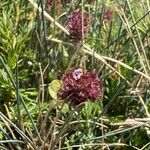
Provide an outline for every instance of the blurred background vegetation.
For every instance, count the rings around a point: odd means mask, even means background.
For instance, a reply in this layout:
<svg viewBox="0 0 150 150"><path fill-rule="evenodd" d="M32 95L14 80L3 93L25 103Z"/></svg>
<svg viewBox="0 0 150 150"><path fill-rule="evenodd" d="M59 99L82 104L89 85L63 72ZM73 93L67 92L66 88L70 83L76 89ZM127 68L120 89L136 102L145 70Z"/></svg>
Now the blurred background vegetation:
<svg viewBox="0 0 150 150"><path fill-rule="evenodd" d="M64 149L97 150L101 149L106 150L149 150L150 148L150 124L150 58L150 2L147 0L119 0L115 1L111 0L96 0L91 3L87 3L86 0L72 0L69 4L65 1L54 0L57 5L50 5L47 1L41 0L36 1L28 0L1 0L0 3L0 149L9 150L37 149L44 150ZM56 86L52 80L60 80L62 75L71 67L84 67L89 71L95 71L99 77L103 82L103 95L96 103L87 102L80 108L74 108L68 104L61 101L55 97L52 92L57 92L49 90ZM80 43L74 43L68 35L69 33L66 29L66 23L67 17L72 11L77 9L84 9L90 17L89 32Z"/></svg>

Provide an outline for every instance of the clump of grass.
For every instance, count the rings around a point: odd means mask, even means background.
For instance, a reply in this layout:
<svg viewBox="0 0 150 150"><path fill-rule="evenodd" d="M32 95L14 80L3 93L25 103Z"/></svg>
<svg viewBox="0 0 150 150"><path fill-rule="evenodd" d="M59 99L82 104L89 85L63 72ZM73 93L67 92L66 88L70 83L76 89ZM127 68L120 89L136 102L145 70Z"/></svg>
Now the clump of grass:
<svg viewBox="0 0 150 150"><path fill-rule="evenodd" d="M149 19L150 7L149 1L128 1L106 1L102 0L88 1L59 1L59 5L52 5L45 1L24 0L10 1L2 0L0 7L0 47L0 145L0 149L46 149L50 150L59 149L143 149L149 149L149 121L150 79L150 60L149 45L150 31L149 27L150 23ZM103 96L95 103L88 101L76 107L59 99L58 94L58 89L61 77L71 68L82 68L91 72L95 72L103 81ZM68 16L76 10L81 10L80 31L80 39L76 41L71 39L67 22ZM84 13L85 11L89 18L88 23L88 32L84 33ZM53 1L57 4L57 0Z"/></svg>

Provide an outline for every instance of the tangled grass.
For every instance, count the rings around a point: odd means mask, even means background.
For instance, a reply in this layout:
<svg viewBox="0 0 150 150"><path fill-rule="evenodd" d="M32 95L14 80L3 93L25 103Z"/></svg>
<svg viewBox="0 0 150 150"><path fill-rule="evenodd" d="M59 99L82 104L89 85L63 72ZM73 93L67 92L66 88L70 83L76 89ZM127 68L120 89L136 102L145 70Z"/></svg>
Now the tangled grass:
<svg viewBox="0 0 150 150"><path fill-rule="evenodd" d="M93 1L79 0L66 1L54 0L52 7L48 1L20 0L1 0L0 7L0 107L0 149L5 150L21 150L25 149L56 150L66 149L97 150L101 149L116 150L135 150L150 150L150 144L149 140L150 136L149 123L150 125L150 31L150 2L147 0L127 0L113 1L97 0ZM95 72L99 78L103 81L103 96L99 98L96 102L87 101L76 107L59 99L58 92L61 77L72 68L82 68L91 72ZM76 23L82 32L80 32L80 40L74 41L70 38L69 28L67 28L67 17L76 9L81 9L81 19ZM83 12L85 10L89 17L88 24L86 24L86 35L83 29L84 25Z"/></svg>

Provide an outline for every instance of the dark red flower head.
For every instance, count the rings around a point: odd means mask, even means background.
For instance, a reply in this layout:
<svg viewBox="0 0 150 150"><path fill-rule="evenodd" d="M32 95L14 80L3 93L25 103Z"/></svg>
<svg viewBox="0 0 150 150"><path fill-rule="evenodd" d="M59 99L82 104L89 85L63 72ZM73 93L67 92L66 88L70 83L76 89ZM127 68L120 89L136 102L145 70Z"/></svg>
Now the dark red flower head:
<svg viewBox="0 0 150 150"><path fill-rule="evenodd" d="M63 5L62 0L54 0L56 1L52 0L48 0L47 3L49 4L50 12L53 13L51 12L56 12L57 15L61 14L63 8L62 7L62 3Z"/></svg>
<svg viewBox="0 0 150 150"><path fill-rule="evenodd" d="M66 100L70 102L74 105L78 105L81 103L87 101L85 100L95 101L98 97L102 95L102 81L97 78L95 73L91 72L85 72L80 68L78 69L71 70L63 76L61 80L62 80L62 85L60 90L59 93L60 98Z"/></svg>
<svg viewBox="0 0 150 150"><path fill-rule="evenodd" d="M67 27L70 33L70 35L71 39L72 39L77 42L81 40L82 40L83 36L83 34L85 35L87 33L88 29L89 19L88 15L84 12L83 13L83 19L82 16L82 11L80 10L76 10L74 11L68 16L67 23ZM83 28L82 25L82 21L83 23Z"/></svg>
<svg viewBox="0 0 150 150"><path fill-rule="evenodd" d="M110 21L111 20L113 16L113 12L110 10L106 10L104 14L104 21Z"/></svg>

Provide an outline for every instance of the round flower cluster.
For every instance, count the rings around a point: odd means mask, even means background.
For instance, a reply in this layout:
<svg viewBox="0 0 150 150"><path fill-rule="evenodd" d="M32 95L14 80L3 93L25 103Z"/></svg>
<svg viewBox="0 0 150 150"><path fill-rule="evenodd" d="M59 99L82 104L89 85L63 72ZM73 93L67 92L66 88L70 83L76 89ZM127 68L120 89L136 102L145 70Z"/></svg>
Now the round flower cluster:
<svg viewBox="0 0 150 150"><path fill-rule="evenodd" d="M77 42L82 40L83 36L83 34L85 35L87 33L88 29L89 19L88 15L84 12L81 11L83 10L76 10L72 12L71 13L68 17L67 22L67 27L70 33L70 38Z"/></svg>
<svg viewBox="0 0 150 150"><path fill-rule="evenodd" d="M59 94L60 98L66 100L70 102L75 106L81 104L81 103L87 101L85 100L95 101L98 97L102 95L102 81L96 77L96 74L92 72L85 72L80 68L78 69L71 70L64 75L61 80L62 81L62 85L60 89Z"/></svg>

